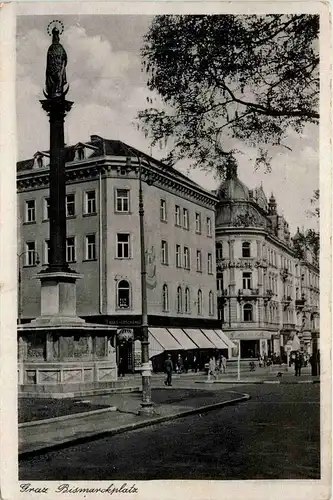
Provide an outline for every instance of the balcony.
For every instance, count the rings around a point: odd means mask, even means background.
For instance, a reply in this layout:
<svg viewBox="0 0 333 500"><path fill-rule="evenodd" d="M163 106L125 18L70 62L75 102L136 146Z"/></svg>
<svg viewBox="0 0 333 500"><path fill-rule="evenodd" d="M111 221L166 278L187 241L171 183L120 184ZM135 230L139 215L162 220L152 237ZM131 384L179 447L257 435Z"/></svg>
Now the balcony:
<svg viewBox="0 0 333 500"><path fill-rule="evenodd" d="M225 289L221 290L217 290L217 297L224 297L228 296L228 289Z"/></svg>
<svg viewBox="0 0 333 500"><path fill-rule="evenodd" d="M259 289L239 289L238 292L238 299L256 299L259 295Z"/></svg>
<svg viewBox="0 0 333 500"><path fill-rule="evenodd" d="M304 297L303 295L301 299L297 299L295 300L295 304L296 308L302 310L304 307L306 302Z"/></svg>
<svg viewBox="0 0 333 500"><path fill-rule="evenodd" d="M282 330L286 332L293 331L295 331L296 327L297 326L293 323L283 323L283 327Z"/></svg>
<svg viewBox="0 0 333 500"><path fill-rule="evenodd" d="M288 307L292 301L292 297L288 295L289 296L283 296L282 300L281 301L284 306L284 307Z"/></svg>

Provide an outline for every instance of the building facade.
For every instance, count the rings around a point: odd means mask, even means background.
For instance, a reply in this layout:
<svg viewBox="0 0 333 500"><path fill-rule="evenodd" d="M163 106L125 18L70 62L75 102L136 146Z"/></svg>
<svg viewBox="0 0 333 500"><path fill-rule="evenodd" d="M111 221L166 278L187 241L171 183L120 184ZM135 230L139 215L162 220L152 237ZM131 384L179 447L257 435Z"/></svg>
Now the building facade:
<svg viewBox="0 0 333 500"><path fill-rule="evenodd" d="M216 197L177 171L119 141L107 140L95 135L88 141L65 149L67 184L66 210L67 220L67 259L71 269L84 276L77 283L77 315L89 321L114 325L118 328L120 356L126 356L128 368L135 366L135 356L139 356L139 346L134 351L135 339L139 340L141 317L141 288L139 210L139 171L141 167L143 183L145 251L147 274L147 297L149 326L161 336L161 329L175 329L169 339L181 348L182 344L177 336L185 334L182 327L211 330L220 327L217 314L215 243L215 213ZM40 282L34 277L48 264L49 246L49 157L47 152L37 152L32 159L19 162L17 167L19 252L20 279L19 318L21 322L26 322L40 315ZM151 338L151 349L162 350L155 336ZM186 330L186 335L191 338L191 333Z"/></svg>
<svg viewBox="0 0 333 500"><path fill-rule="evenodd" d="M297 332L303 351L311 353L313 335L319 332L319 270L318 263L308 251L304 259L299 259L295 251L294 241L291 237L287 221L278 212L276 201L273 194L268 201L262 187L251 190L237 177L236 165L228 171L226 179L215 193L219 200L216 211L216 253L217 275L218 314L224 332L235 342L239 343L242 358L251 358L275 353L285 359L287 346Z"/></svg>

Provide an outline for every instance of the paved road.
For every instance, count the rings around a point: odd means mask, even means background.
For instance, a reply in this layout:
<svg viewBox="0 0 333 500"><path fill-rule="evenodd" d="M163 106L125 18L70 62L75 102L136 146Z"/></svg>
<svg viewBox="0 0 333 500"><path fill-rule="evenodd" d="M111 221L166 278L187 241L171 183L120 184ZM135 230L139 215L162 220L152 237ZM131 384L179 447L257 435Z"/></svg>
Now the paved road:
<svg viewBox="0 0 333 500"><path fill-rule="evenodd" d="M19 472L20 480L89 480L126 479L130 480L171 479L318 479L320 474L320 444L319 385L304 384L300 385L243 385L244 392L251 393L252 399L241 404L185 418L72 447L21 461Z"/></svg>

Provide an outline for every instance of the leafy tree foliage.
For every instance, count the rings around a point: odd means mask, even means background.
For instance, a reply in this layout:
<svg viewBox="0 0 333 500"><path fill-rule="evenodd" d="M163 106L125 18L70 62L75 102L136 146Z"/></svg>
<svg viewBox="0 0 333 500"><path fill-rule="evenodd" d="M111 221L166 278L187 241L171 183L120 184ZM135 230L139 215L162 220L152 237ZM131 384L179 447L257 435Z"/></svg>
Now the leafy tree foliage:
<svg viewBox="0 0 333 500"><path fill-rule="evenodd" d="M294 240L294 246L297 256L301 259L306 258L306 251L309 250L318 262L319 258L320 248L320 235L319 231L309 229L305 231L298 231ZM307 211L309 215L315 217L319 219L320 214L319 203L319 189L315 190L312 198L311 199L311 203L313 206L313 211Z"/></svg>
<svg viewBox="0 0 333 500"><path fill-rule="evenodd" d="M171 163L185 157L194 159L195 165L209 169L224 169L235 152L230 145L230 139L237 139L258 148L257 166L270 163L267 145L285 146L286 131L290 128L300 133L306 123L317 123L319 118L318 109L319 82L317 40L319 28L318 15L269 15L261 16L225 15L175 16L165 15L155 17L146 36L142 50L143 66L148 75L148 88L158 93L164 104L164 109L157 108L152 100L148 99L148 107L138 115L141 126L152 139L153 146L162 140L171 142L171 150L168 159Z"/></svg>

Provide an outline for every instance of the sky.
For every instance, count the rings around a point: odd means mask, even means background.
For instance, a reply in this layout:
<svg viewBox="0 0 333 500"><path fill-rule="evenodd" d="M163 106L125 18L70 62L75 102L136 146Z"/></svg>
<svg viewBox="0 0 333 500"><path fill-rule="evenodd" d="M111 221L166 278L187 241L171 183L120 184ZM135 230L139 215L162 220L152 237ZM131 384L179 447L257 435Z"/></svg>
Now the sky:
<svg viewBox="0 0 333 500"><path fill-rule="evenodd" d="M109 139L121 140L159 159L166 153L157 147L151 149L149 140L137 129L135 118L139 110L146 108L146 98L152 95L146 87L146 76L141 67L140 49L143 43L143 36L148 30L153 17L146 15L92 15L78 16L56 16L65 24L65 30L61 37L61 41L68 55L67 76L70 88L67 98L75 103L65 122L65 143L70 144L88 141L91 135L96 134ZM239 177L250 189L262 184L267 196L274 192L278 205L278 211L288 220L292 234L299 228L317 228L317 221L307 215L313 191L319 187L318 127L309 124L300 136L291 130L286 143L292 150L271 148L270 152L273 157L271 174L263 170L255 171L254 166L257 151L235 140L231 146L242 151L237 156ZM52 39L47 35L47 25L54 18L49 16L20 16L17 20L17 108L18 160L31 158L36 151L49 149L49 124L48 119L39 102L43 97L45 78L46 54ZM174 165L207 190L215 190L219 184L213 175L191 168L191 160Z"/></svg>

